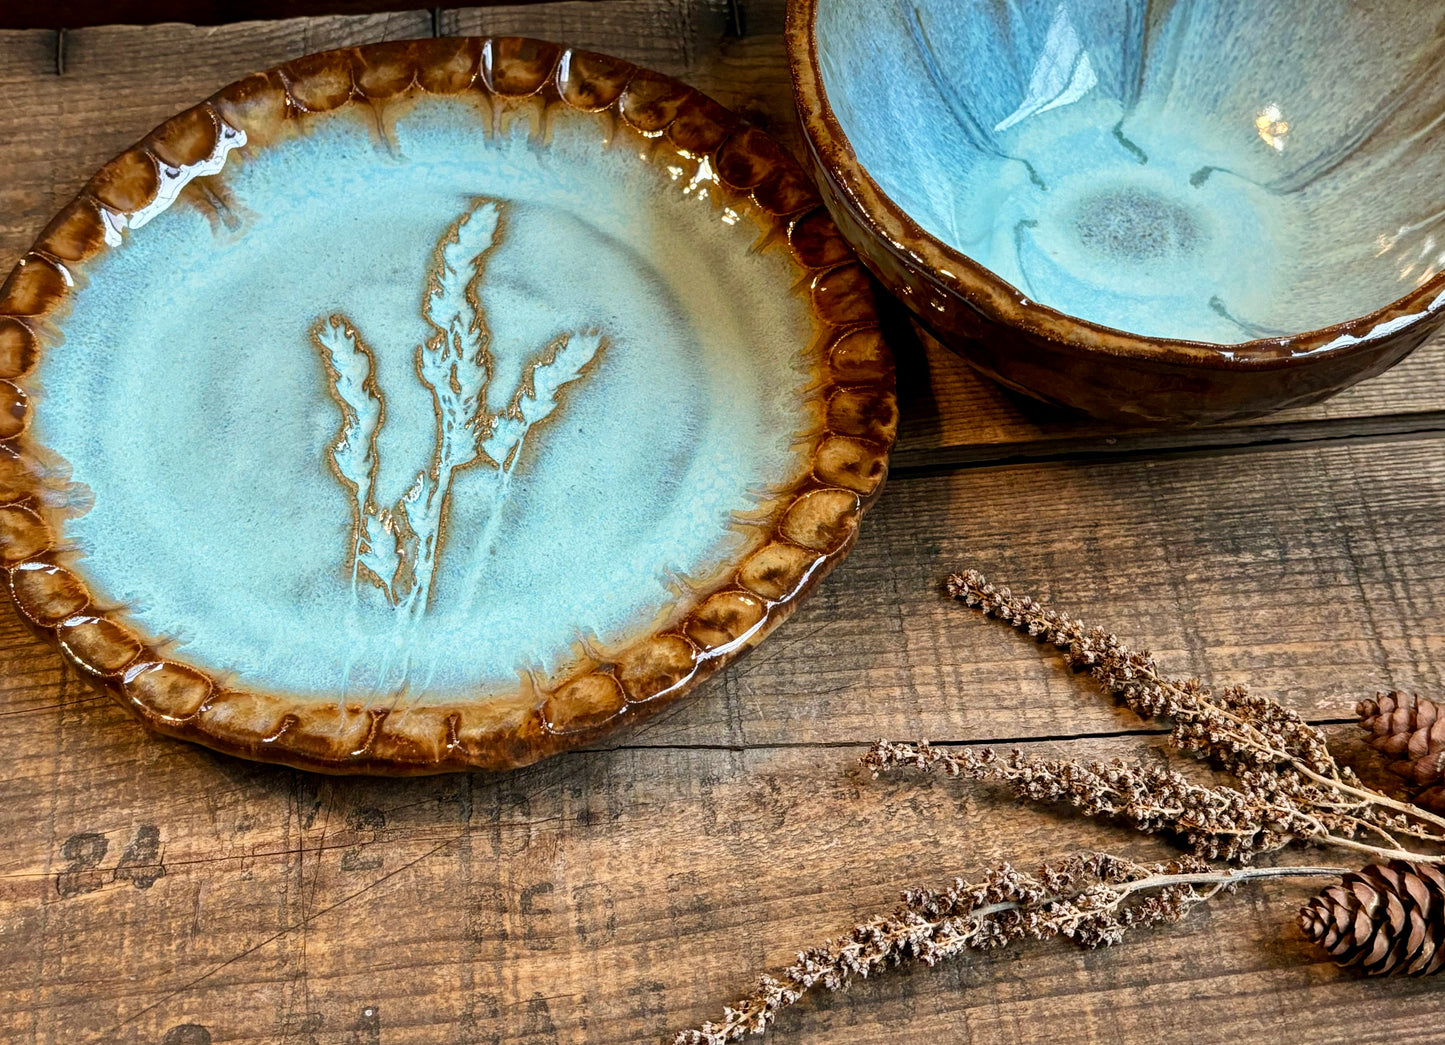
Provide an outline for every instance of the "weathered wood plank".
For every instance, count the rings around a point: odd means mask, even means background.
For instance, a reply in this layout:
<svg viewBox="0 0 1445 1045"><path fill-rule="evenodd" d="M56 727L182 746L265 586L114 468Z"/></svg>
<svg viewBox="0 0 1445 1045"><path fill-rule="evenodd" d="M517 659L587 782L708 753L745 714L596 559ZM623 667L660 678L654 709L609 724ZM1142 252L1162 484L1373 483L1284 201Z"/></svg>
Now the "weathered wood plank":
<svg viewBox="0 0 1445 1045"><path fill-rule="evenodd" d="M350 16L415 9L415 0L53 0L47 4L31 3L6 4L0 11L0 29L49 29L126 24L148 25L169 22L181 22L198 25L214 25L253 20L345 15ZM546 0L520 0L536 3Z"/></svg>
<svg viewBox="0 0 1445 1045"><path fill-rule="evenodd" d="M1362 493L1305 467L1303 477L1296 474L1298 461L1320 461L1315 451L1301 450L1298 456L1262 462L1201 464L1159 464L1176 476L1215 476L1220 488L1193 495L1211 503L1197 503L1182 493L1166 494L1161 502L1168 525L1164 530L1150 492L1136 483L1155 467L1124 463L1076 471L1066 468L1040 471L1022 482L1013 470L988 477L970 474L909 487L897 483L868 525L868 534L851 564L781 634L721 686L727 700L706 702L642 734L665 743L715 742L723 734L729 743L748 743L759 727L742 716L743 700L766 702L748 715L762 725L758 740L777 739L778 705L818 690L821 679L857 720L875 721L876 710L860 704L855 684L904 686L912 705L890 700L893 719L878 721L892 733L927 732L937 736L975 736L993 732L998 712L1021 712L1026 703L992 700L976 705L972 717L931 717L925 711L965 685L969 690L994 677L996 690L1028 685L1057 695L1060 684L1043 665L1027 684L1009 675L992 675L1002 657L1017 659L1006 645L977 674L955 679L939 667L910 668L910 658L947 662L973 659L974 653L958 651L959 640L939 638L934 632L956 628L948 607L938 607L930 589L952 561L941 551L950 540L960 559L995 560L1000 550L1026 544L1005 527L991 535L992 547L960 543L958 533L976 533L979 517L1003 522L1010 512L1022 519L1049 518L1068 527L1047 535L1054 565L1031 570L1016 581L1049 575L1067 597L1072 582L1075 604L1126 630L1149 600L1171 605L1170 571L1183 559L1169 559L1164 551L1199 525L1213 536L1195 541L1216 549L1195 549L1214 571L1240 569L1212 540L1222 534L1287 567L1296 586L1309 585L1309 549L1299 552L1301 533L1337 531L1338 511L1363 512ZM1314 712L1333 718L1344 701L1330 694L1329 683L1342 667L1354 667L1360 690L1390 681L1391 676L1429 683L1428 650L1402 666L1380 641L1355 637L1323 663L1303 666L1303 681L1284 680ZM1154 562L1147 574L1138 563L1130 564L1130 582L1142 597L1134 606L1097 605L1092 585L1081 570L1070 582L1056 564L1073 563L1093 539L1089 531L1109 530L1114 549L1143 541L1152 526L1156 532L1154 543L1139 546ZM1324 635L1359 636L1373 629L1367 600L1348 582L1320 588L1314 618L1277 607L1272 614L1301 634L1328 622ZM1381 470L1368 480L1395 494L1412 491L1421 499L1410 507L1422 521L1415 531L1429 534L1434 492L1422 488L1433 474L1430 444L1422 441L1399 463L1395 449L1374 451L1367 468ZM34 672L18 667L10 674L12 708L23 713L28 704L44 705L57 699L49 689L59 663L38 647L20 647L11 654L40 657ZM312 25L297 42L295 23L287 37L277 26L253 27L272 54L235 60L236 71L283 58L287 40L299 50L316 44L324 30ZM1118 728L1101 709L1090 708L1080 722L1051 713L1051 721L1032 721L1019 735ZM823 730L809 738L820 742L856 736L840 708L813 711L811 720ZM1210 608L1219 622L1207 632L1218 643L1230 637L1230 608L1240 596L1225 589ZM1267 491L1285 484L1304 500L1287 509L1301 516L1294 533L1288 520L1259 525L1284 511ZM1354 569L1350 536L1335 537L1329 552L1334 574L1347 578ZM1192 647L1190 634L1134 632L1166 654ZM1059 516L1059 497L1050 484L1078 485L1081 476L1095 477L1078 499L1087 508L1070 507ZM1124 564L1109 553L1088 564L1094 573L1122 570ZM1427 634L1438 636L1438 596L1432 593L1424 626ZM96 30L96 40L112 31L133 53L141 41L126 30ZM239 50L249 37L247 26L221 30ZM1253 516L1221 516L1228 504L1254 503ZM1260 659L1280 658L1281 638L1257 649ZM625 23L636 30L638 11L628 2L608 6L635 20ZM1134 491L1126 503L1097 493L1112 488ZM96 82L114 82L116 93L124 94L125 77L95 75ZM1365 648L1376 650L1366 666L1348 659ZM918 546L939 548L939 554L923 562L916 554ZM815 660L829 666L826 673L813 675L805 665ZM1251 612L1270 623L1270 610L1251 603ZM576 9L563 3L559 17L577 18ZM904 620L915 630L927 627L921 640L905 631ZM1383 563L1372 578L1375 583L1387 583ZM1213 665L1200 661L1180 666L1204 671ZM791 669L785 664L795 653L807 658ZM968 438L986 440L995 436L987 430ZM780 669L762 667L774 658L784 663ZM497 11L498 16L519 17L516 9ZM1273 576L1263 590L1270 591L1282 578ZM1258 666L1245 661L1239 669L1247 673ZM788 735L796 735L797 723L787 723ZM504 31L522 31L525 27L508 25ZM337 31L357 31L350 22ZM150 60L134 57L136 68ZM1337 451L1348 461L1352 450Z"/></svg>
<svg viewBox="0 0 1445 1045"><path fill-rule="evenodd" d="M1358 697L1393 687L1441 692L1445 684L1445 473L1439 466L1441 439L1372 445L1321 445L1266 453L989 468L896 481L886 491L851 556L776 635L676 715L642 730L630 743L829 743L878 736L966 739L1105 733L1138 725L1131 715L1106 707L1085 683L1062 672L1044 650L952 603L938 589L946 572L970 564L1155 651L1165 668L1224 684L1250 682L1319 721L1347 717Z"/></svg>
<svg viewBox="0 0 1445 1045"><path fill-rule="evenodd" d="M1248 681L1319 721L1347 718L1356 700L1381 688L1445 690L1445 472L1438 467L1442 439L1364 445L1326 444L1265 453L978 469L894 481L868 519L853 554L771 639L679 708L618 742L633 745L848 744L881 736L965 740L1110 733L1139 727L1132 715L1113 709L1029 642L949 601L938 589L948 570L970 563L1154 651L1167 669L1224 684ZM59 702L85 699L77 688L58 695L59 657L34 641L23 641L8 602L2 610L0 696L16 729ZM98 729L138 729L94 704L75 708Z"/></svg>
<svg viewBox="0 0 1445 1045"><path fill-rule="evenodd" d="M1428 425L1440 428L1439 413L1445 410L1445 333L1436 336L1389 372L1357 385L1318 405L1288 410L1248 422L1185 430L1131 429L1092 420L1010 393L971 369L965 361L929 337L895 321L891 341L899 360L900 431L895 461L904 465L1008 454L1016 448L1035 455L1084 450L1125 453L1141 441L1182 446L1205 445L1221 439L1266 441L1292 428L1325 423L1341 434L1376 430L1380 418L1391 418L1407 426L1413 417Z"/></svg>
<svg viewBox="0 0 1445 1045"><path fill-rule="evenodd" d="M727 0L610 0L605 9L599 9L593 0L567 0L538 6L515 4L446 10L441 15L441 29L447 35L533 36L618 56L668 75L687 76L725 35L729 28Z"/></svg>
<svg viewBox="0 0 1445 1045"><path fill-rule="evenodd" d="M1168 856L1167 847L949 781L869 781L852 767L860 750L620 751L574 755L507 777L364 782L309 778L167 746L148 761L143 742L110 743L70 715L61 729L68 764L37 831L35 813L12 801L0 808L0 822L11 839L0 880L0 1034L9 1041L149 1043L205 1040L231 1043L646 1042L714 1014L762 969L787 963L793 952L891 904L903 886L973 873L1007 858L1025 865L1078 848L1104 846L1149 859ZM1363 1020L1384 1040L1428 1042L1437 1001L1432 984L1362 982L1320 961L1291 923L1308 887L1282 884L1244 891L1172 930L1143 934L1104 954L1044 945L878 980L788 1014L773 1040L795 1042L923 1040L1064 1043L1165 1040L1174 1026L1199 1043L1273 1040L1357 1041ZM10 781L52 780L52 762L23 757L5 770ZM1106 757L1135 750L1138 743L1089 741L1062 748Z"/></svg>

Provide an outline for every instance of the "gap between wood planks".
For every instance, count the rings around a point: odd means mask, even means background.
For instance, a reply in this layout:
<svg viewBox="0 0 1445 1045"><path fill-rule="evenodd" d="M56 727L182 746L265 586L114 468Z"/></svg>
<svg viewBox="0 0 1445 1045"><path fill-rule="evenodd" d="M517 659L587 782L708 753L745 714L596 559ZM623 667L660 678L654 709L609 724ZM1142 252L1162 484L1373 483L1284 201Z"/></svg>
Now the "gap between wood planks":
<svg viewBox="0 0 1445 1045"><path fill-rule="evenodd" d="M451 35L446 26L446 15L476 7L535 5L542 6L559 0L495 0L459 7L415 5L411 0L351 0L347 3L330 2L284 3L275 7L253 1L241 18L241 10L222 4L209 9L190 0L150 3L108 3L95 1L64 4L49 16L9 16L0 12L0 30L54 29L54 71L57 76L66 75L68 32L81 28L96 28L112 24L177 22L199 26L257 20L280 20L293 18L425 11L430 17L430 35L435 38ZM723 0L726 36L737 38L747 36L749 23L743 0Z"/></svg>
<svg viewBox="0 0 1445 1045"><path fill-rule="evenodd" d="M741 744L711 743L666 743L653 744L626 742L611 746L602 746L577 749L577 753L600 754L631 751L696 751L759 752L774 750L839 749L857 749L869 747L872 741L850 740L824 741L765 742ZM928 738L929 745L936 748L1023 747L1040 744L1166 736L1172 732L1169 727L1138 727L1140 728L1015 737L986 737L950 740ZM1358 724L1356 718L1327 718L1306 720L1314 727L1332 727ZM901 741L912 742L914 738L895 738Z"/></svg>
<svg viewBox="0 0 1445 1045"><path fill-rule="evenodd" d="M1171 459L1253 453L1282 448L1301 449L1314 445L1355 445L1435 439L1445 436L1445 409L1410 413L1239 426L1141 432L1117 435L1093 434L1055 440L983 444L965 444L933 448L895 450L891 457L890 482L956 471L1019 464L1075 462L1086 463L1127 458Z"/></svg>

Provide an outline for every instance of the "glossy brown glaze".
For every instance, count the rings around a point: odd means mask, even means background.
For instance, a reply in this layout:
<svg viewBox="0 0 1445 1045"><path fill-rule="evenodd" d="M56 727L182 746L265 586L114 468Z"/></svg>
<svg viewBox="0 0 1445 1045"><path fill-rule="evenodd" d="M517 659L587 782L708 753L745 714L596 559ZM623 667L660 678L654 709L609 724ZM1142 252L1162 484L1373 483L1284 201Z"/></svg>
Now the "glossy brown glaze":
<svg viewBox="0 0 1445 1045"><path fill-rule="evenodd" d="M781 147L688 86L608 57L524 39L453 38L376 45L312 55L246 78L166 123L104 167L43 233L0 290L0 566L22 616L88 678L158 731L246 757L328 772L404 774L515 767L585 743L656 712L759 642L852 546L862 514L880 492L897 423L892 359L878 332L869 283L826 214L809 179ZM138 634L122 608L96 604L63 537L63 517L47 505L41 461L47 452L25 438L29 405L22 382L57 331L45 318L61 308L75 271L105 248L106 216L121 217L151 204L169 167L208 157L225 128L245 131L249 150L297 132L312 113L466 90L486 93L494 120L598 112L598 134L630 136L654 162L711 166L725 205L756 223L765 242L786 245L798 276L794 288L813 313L813 471L780 497L746 556L669 610L658 625L617 653L596 653L568 677L525 685L510 697L430 703L395 712L256 691L240 680L213 676L172 653L162 637Z"/></svg>
<svg viewBox="0 0 1445 1045"><path fill-rule="evenodd" d="M821 194L840 230L871 271L942 342L999 384L1049 403L1132 424L1200 424L1247 418L1322 400L1401 361L1445 322L1445 310L1426 311L1445 291L1445 272L1381 309L1349 321L1295 335L1227 345L1139 336L1071 317L1030 300L996 275L924 231L882 191L859 163L827 101L816 53L815 22L818 0L789 0L786 35L794 89L810 160Z"/></svg>

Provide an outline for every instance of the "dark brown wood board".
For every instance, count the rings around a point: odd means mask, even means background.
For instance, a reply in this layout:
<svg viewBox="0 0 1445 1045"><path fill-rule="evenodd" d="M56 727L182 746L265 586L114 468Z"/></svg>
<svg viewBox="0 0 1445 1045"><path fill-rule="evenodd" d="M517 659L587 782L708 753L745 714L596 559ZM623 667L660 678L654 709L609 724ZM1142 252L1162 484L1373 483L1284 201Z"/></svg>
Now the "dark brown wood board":
<svg viewBox="0 0 1445 1045"><path fill-rule="evenodd" d="M244 21L273 20L330 15L361 15L414 9L416 5L405 0L53 0L47 4L16 0L0 6L0 29L66 29L123 24L148 25L169 22L181 22L193 25L218 25Z"/></svg>
<svg viewBox="0 0 1445 1045"><path fill-rule="evenodd" d="M504 776L397 781L328 779L238 761L146 734L118 707L94 695L0 605L0 928L0 1041L140 1045L648 1042L716 1014L760 972L891 902L910 883L940 883L1006 859L1024 865L1085 846L1162 859L1167 844L1018 804L1002 792L943 780L868 780L855 761L877 736L1011 744L1101 758L1155 747L1154 727L1110 706L1033 644L950 603L939 589L948 570L971 564L1154 649L1164 666L1221 684L1248 681L1322 723L1343 723L1357 697L1395 686L1445 692L1445 341L1437 341L1391 372L1321 405L1223 429L1131 433L1032 407L994 389L954 357L899 330L903 431L893 477L851 557L771 639L673 713L609 745ZM1439 984L1361 981L1320 959L1292 923L1309 887L1273 883L1221 899L1183 924L1093 954L1046 944L874 980L785 1015L771 1041L873 1043L1436 1042ZM67 32L62 76L51 31L0 32L0 266L7 267L95 167L165 117L244 73L331 45L442 32L532 34L605 50L690 80L794 144L778 0L745 3L749 33L735 37L726 3L680 0L583 1L194 27L98 27ZM1345 752L1364 758L1349 726L1331 725Z"/></svg>

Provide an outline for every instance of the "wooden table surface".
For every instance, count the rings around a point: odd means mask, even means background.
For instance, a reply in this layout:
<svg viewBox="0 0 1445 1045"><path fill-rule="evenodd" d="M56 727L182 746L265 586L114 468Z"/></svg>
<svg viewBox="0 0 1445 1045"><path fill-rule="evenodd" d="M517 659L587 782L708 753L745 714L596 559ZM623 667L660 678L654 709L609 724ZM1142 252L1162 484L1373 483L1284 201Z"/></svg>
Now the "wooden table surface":
<svg viewBox="0 0 1445 1045"><path fill-rule="evenodd" d="M23 630L6 601L0 616L0 1041L55 1043L649 1043L718 1013L755 975L892 901L903 887L1095 847L1163 859L1166 844L1013 802L1007 794L949 781L868 780L855 762L876 737L1001 744L1095 757L1157 745L1158 735L1100 700L1029 643L948 603L939 584L949 570L971 564L1149 646L1169 669L1270 692L1349 742L1352 703L1380 688L1445 690L1445 343L1430 344L1391 372L1322 405L1231 428L1141 434L1068 419L1006 397L941 350L898 339L903 426L892 478L849 560L759 649L667 716L603 749L569 754L514 774L396 781L335 779L249 764L148 734ZM1292 920L1309 887L1284 883L1245 888L1180 924L1096 953L1046 943L871 980L786 1013L770 1040L793 1042L1439 1042L1440 983L1362 981L1320 959ZM436 32L540 35L602 50L684 77L796 145L777 0L746 0L747 35L732 36L723 0L613 0L192 27L103 27L66 33L62 74L50 31L0 32L0 268L6 269L94 168L156 123L240 75L320 48Z"/></svg>

